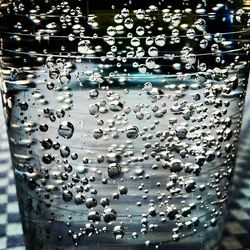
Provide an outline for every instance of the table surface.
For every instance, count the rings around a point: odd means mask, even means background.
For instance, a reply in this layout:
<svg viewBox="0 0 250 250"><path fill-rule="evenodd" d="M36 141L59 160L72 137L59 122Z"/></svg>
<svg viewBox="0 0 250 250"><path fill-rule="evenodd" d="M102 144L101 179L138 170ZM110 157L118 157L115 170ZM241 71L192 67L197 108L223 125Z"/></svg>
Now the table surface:
<svg viewBox="0 0 250 250"><path fill-rule="evenodd" d="M222 250L243 250L250 249L250 177L249 164L250 156L249 152L250 146L250 91L249 89L247 96L244 115L240 148L236 165L231 197L229 203L228 209L229 211L226 224L226 228L224 232ZM20 219L15 186L9 155L7 137L5 129L1 109L0 112L0 250L6 249L19 250L23 250L25 249L24 245L22 228L20 223Z"/></svg>

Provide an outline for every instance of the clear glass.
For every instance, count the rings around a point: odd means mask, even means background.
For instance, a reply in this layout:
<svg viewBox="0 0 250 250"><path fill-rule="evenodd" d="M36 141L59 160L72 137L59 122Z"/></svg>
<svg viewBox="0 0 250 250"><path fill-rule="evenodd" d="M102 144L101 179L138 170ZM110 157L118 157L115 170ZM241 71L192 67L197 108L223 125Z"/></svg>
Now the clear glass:
<svg viewBox="0 0 250 250"><path fill-rule="evenodd" d="M190 0L182 1L165 0L160 1L76 0L65 1L55 0L17 0L7 1L1 0L0 5L1 62L1 91L20 208L27 249L43 250L68 249L100 250L181 249L218 249L225 213L225 207L233 172L249 70L249 47L250 25L247 2L241 1Z"/></svg>

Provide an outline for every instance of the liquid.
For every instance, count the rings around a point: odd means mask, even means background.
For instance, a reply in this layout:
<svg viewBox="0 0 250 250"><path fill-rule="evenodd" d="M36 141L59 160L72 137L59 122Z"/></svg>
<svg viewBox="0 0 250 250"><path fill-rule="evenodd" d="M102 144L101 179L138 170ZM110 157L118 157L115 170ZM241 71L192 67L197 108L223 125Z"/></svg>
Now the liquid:
<svg viewBox="0 0 250 250"><path fill-rule="evenodd" d="M103 6L100 2L61 2L18 4L14 1L8 10L4 9L1 24L2 31L6 22L11 22L11 29L5 32L2 43L2 91L13 165L24 231L28 249L145 249L212 249L218 242L223 225L224 209L234 165L248 74L248 41L247 17L241 5L215 4L211 1L194 4L187 1L182 4L164 1L152 4L149 0L139 6L137 1L120 4L110 1Z"/></svg>

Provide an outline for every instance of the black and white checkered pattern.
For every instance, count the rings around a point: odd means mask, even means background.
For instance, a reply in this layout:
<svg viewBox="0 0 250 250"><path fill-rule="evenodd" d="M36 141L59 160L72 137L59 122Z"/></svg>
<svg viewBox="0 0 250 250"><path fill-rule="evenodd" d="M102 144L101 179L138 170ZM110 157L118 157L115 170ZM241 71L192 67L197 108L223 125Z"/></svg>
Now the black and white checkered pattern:
<svg viewBox="0 0 250 250"><path fill-rule="evenodd" d="M11 168L8 146L7 136L5 132L5 128L3 127L2 116L0 119L1 128L0 126L0 190L0 249L3 250L7 249L18 250L23 250L25 249L24 245L22 228L20 222L19 210L16 195L16 190L14 180L13 172Z"/></svg>
<svg viewBox="0 0 250 250"><path fill-rule="evenodd" d="M238 154L238 162L235 171L231 199L229 203L228 216L222 244L221 250L250 250L250 173L249 169L250 153L250 100L247 106L246 104L244 126L240 146L241 144L241 149ZM22 229L20 219L13 174L9 156L7 138L3 124L3 119L0 111L0 250L25 250Z"/></svg>

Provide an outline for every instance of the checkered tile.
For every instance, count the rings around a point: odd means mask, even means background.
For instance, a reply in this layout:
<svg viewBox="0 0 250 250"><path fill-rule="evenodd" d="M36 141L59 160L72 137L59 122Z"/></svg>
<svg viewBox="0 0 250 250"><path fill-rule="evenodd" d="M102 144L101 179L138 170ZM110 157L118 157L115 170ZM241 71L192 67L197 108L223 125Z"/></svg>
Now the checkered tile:
<svg viewBox="0 0 250 250"><path fill-rule="evenodd" d="M13 172L12 172L8 150L7 135L6 137L5 129L1 125L0 130L0 191L0 249L3 250L9 249L16 250L25 250L24 244L22 227L20 223L20 219L18 205L16 195L16 188L15 188ZM0 124L2 125L3 121L2 117L0 117Z"/></svg>
<svg viewBox="0 0 250 250"><path fill-rule="evenodd" d="M228 209L228 216L226 226L223 237L222 246L220 250L250 250L250 175L249 166L250 156L249 152L250 146L250 97L249 102L245 109L245 118L243 131L241 141L241 148L238 154L238 162L235 170L234 179L234 183ZM2 125L0 127L0 250L25 250L20 219L13 174L11 167L8 150L7 136ZM0 124L3 124L3 119L0 111Z"/></svg>

